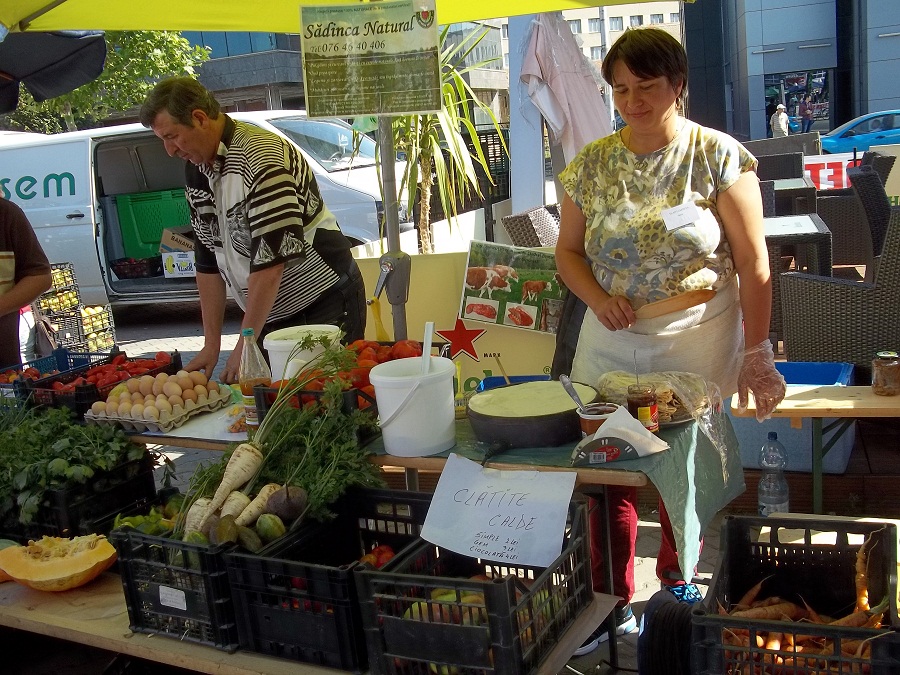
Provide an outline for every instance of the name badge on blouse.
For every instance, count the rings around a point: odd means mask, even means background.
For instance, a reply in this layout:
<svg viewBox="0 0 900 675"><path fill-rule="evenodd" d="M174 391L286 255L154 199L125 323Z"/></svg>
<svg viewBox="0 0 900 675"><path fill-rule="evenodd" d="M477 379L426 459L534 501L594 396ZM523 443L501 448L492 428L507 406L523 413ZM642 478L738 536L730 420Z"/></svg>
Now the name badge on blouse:
<svg viewBox="0 0 900 675"><path fill-rule="evenodd" d="M701 210L695 203L691 202L663 210L661 214L667 231L673 231L696 223L702 216Z"/></svg>

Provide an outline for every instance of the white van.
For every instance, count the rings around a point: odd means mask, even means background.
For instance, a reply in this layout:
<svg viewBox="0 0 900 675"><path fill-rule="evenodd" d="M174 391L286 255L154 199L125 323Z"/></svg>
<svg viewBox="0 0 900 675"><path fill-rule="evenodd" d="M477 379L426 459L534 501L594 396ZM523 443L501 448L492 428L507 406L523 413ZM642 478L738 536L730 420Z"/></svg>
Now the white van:
<svg viewBox="0 0 900 675"><path fill-rule="evenodd" d="M159 138L139 123L52 135L28 134L0 134L0 194L23 208L51 262L73 262L82 301L86 304L174 301L197 299L196 283L192 277L163 277L159 247L164 230L190 224L184 192L184 161L167 155ZM344 233L356 244L379 239L383 209L375 163L375 142L363 135L358 152L354 153L352 128L341 120L308 119L302 111L256 111L228 114L282 135L298 146L315 173L325 203L335 215Z"/></svg>

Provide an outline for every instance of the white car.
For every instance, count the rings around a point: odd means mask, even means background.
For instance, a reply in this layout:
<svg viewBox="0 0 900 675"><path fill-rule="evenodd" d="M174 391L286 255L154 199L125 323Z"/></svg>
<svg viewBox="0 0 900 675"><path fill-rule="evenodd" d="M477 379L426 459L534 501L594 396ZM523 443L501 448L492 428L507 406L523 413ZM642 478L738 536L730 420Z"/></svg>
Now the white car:
<svg viewBox="0 0 900 675"><path fill-rule="evenodd" d="M174 301L197 299L197 289L189 264L182 259L164 275L159 246L165 230L182 228L190 222L184 192L184 165L181 159L169 157L160 140L140 123L49 135L22 133L0 134L0 194L23 208L51 262L73 262L83 304ZM297 145L315 173L324 202L335 215L344 233L356 244L380 239L384 213L373 139L358 134L355 148L353 128L341 120L310 119L300 110L229 113L234 118L258 125L284 137ZM401 213L402 229L413 228ZM402 176L404 165L398 162L397 173Z"/></svg>

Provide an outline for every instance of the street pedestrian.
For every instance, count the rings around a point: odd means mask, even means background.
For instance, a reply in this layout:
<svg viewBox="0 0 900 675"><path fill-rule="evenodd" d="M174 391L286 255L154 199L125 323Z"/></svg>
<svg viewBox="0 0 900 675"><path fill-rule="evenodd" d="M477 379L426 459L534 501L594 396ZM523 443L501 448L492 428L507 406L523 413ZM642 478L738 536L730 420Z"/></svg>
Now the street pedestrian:
<svg viewBox="0 0 900 675"><path fill-rule="evenodd" d="M0 196L0 367L12 366L21 364L19 323L21 310L35 300L52 286L52 281L50 264L27 217L19 206Z"/></svg>
<svg viewBox="0 0 900 675"><path fill-rule="evenodd" d="M806 95L801 102L799 109L801 121L801 132L806 133L810 132L814 119L814 111L810 95Z"/></svg>
<svg viewBox="0 0 900 675"><path fill-rule="evenodd" d="M789 121L788 116L785 112L786 108L784 104L780 103L776 107L776 111L772 116L770 122L773 138L783 137L787 137L789 133Z"/></svg>
<svg viewBox="0 0 900 675"><path fill-rule="evenodd" d="M139 119L163 141L167 154L186 160L186 191L195 239L195 261L204 332L204 347L187 365L186 370L202 370L211 378L219 357L223 317L227 290L244 312L241 328L253 328L261 347L265 334L280 328L306 324L333 324L343 328L345 342L364 337L366 317L365 292L362 276L350 252L351 245L324 202L314 174L298 149L280 136L226 115L212 94L192 77L175 77L159 82L145 99ZM225 383L237 382L243 343L241 337L218 377Z"/></svg>

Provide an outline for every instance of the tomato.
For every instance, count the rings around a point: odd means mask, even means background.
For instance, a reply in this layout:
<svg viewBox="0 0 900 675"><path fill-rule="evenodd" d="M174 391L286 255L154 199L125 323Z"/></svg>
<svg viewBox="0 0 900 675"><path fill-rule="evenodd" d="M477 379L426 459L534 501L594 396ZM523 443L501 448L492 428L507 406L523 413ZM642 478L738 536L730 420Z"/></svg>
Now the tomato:
<svg viewBox="0 0 900 675"><path fill-rule="evenodd" d="M379 363L382 363L391 359L391 347L388 345L380 345L376 351L376 356L375 360Z"/></svg>
<svg viewBox="0 0 900 675"><path fill-rule="evenodd" d="M375 391L373 385L370 384L359 389L359 394L357 397L357 404L359 409L365 409L373 404L375 400Z"/></svg>
<svg viewBox="0 0 900 675"><path fill-rule="evenodd" d="M369 375L372 366L366 366L358 365L358 367L352 368L349 372L349 378L353 387L360 389L369 385L370 384Z"/></svg>
<svg viewBox="0 0 900 675"><path fill-rule="evenodd" d="M389 551L383 551L377 554L376 555L376 568L380 568L395 556L393 551L387 550Z"/></svg>
<svg viewBox="0 0 900 675"><path fill-rule="evenodd" d="M119 353L112 359L111 364L116 365L124 364L127 360L127 356L123 353Z"/></svg>
<svg viewBox="0 0 900 675"><path fill-rule="evenodd" d="M27 367L22 373L22 377L30 379L40 379L41 376L40 371L33 367Z"/></svg>
<svg viewBox="0 0 900 675"><path fill-rule="evenodd" d="M172 362L172 359L170 354L164 351L160 351L155 354L154 360L162 364L168 364Z"/></svg>
<svg viewBox="0 0 900 675"><path fill-rule="evenodd" d="M372 361L376 360L376 350L370 347L366 347L358 353L357 358L357 362L364 360Z"/></svg>
<svg viewBox="0 0 900 675"><path fill-rule="evenodd" d="M422 347L420 343L412 340L399 340L391 348L391 358L393 359L408 358L422 356Z"/></svg>

